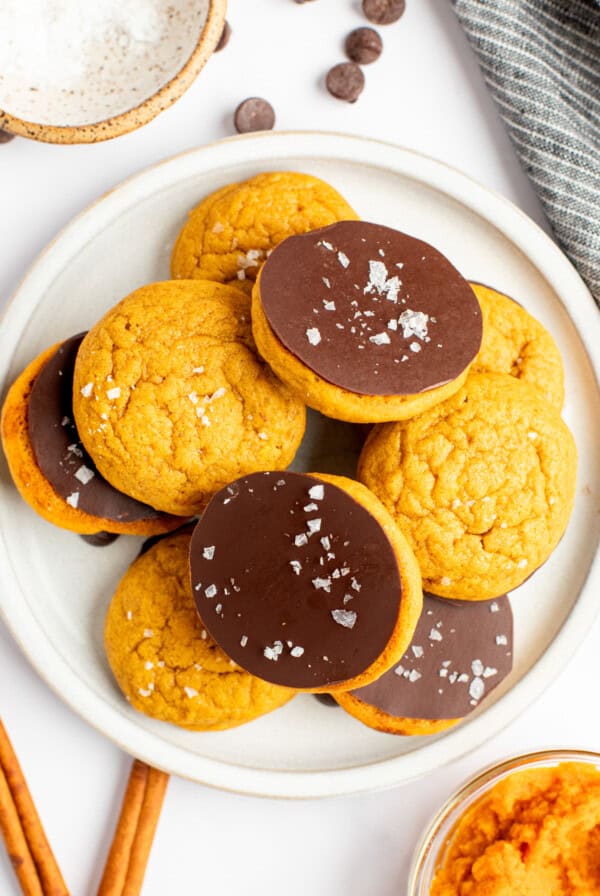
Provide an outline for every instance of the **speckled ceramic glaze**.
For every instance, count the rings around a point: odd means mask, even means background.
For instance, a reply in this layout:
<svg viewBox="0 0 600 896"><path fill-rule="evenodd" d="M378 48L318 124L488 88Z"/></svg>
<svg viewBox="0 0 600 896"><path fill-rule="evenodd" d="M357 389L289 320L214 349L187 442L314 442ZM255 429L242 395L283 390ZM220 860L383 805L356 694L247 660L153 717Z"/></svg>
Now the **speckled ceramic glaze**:
<svg viewBox="0 0 600 896"><path fill-rule="evenodd" d="M227 0L100 0L83 4L77 0L31 0L27 5L18 0L1 0L0 12L0 129L42 141L61 143L96 142L114 137L145 124L170 105L189 87L217 45L224 25Z"/></svg>

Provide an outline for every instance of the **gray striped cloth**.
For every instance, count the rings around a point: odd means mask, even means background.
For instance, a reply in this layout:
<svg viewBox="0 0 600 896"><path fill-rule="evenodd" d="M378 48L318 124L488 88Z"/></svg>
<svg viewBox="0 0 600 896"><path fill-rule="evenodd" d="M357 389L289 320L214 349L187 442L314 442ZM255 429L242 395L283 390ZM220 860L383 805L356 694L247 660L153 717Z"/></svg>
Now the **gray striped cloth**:
<svg viewBox="0 0 600 896"><path fill-rule="evenodd" d="M557 239L580 273L600 306L600 0L452 0L457 15L477 56L485 79L502 116L521 162L540 198Z"/></svg>

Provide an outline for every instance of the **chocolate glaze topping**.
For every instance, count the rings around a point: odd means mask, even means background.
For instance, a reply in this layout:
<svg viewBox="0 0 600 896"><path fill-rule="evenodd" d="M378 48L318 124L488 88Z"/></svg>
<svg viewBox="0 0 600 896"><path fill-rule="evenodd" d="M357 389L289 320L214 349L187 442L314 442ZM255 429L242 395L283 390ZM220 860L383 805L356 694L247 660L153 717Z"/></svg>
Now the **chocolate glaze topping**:
<svg viewBox="0 0 600 896"><path fill-rule="evenodd" d="M362 701L394 717L428 720L445 720L462 718L474 710L479 704L511 671L513 656L513 620L511 607L507 595L488 601L450 601L425 593L423 610L411 644L399 663L375 682L350 693Z"/></svg>
<svg viewBox="0 0 600 896"><path fill-rule="evenodd" d="M365 670L380 655L390 638L398 617L401 594L401 582L395 554L380 524L342 489L312 476L288 472L265 472L240 478L214 496L193 532L190 551L192 589L203 624L231 659L254 675L276 684L300 688L316 688L353 678Z"/></svg>
<svg viewBox="0 0 600 896"><path fill-rule="evenodd" d="M73 373L76 355L85 333L73 337L63 343L38 374L31 391L28 407L28 432L34 455L40 469L55 491L72 506L99 518L123 522L157 518L160 512L135 500L113 488L98 472L92 460L83 447L74 423L72 404Z"/></svg>
<svg viewBox="0 0 600 896"><path fill-rule="evenodd" d="M387 227L359 221L347 221L285 240L271 253L260 274L260 296L265 315L273 331L284 347L323 379L346 390L364 395L406 395L420 393L458 378L479 351L482 335L481 310L471 287L446 258L429 244Z"/></svg>

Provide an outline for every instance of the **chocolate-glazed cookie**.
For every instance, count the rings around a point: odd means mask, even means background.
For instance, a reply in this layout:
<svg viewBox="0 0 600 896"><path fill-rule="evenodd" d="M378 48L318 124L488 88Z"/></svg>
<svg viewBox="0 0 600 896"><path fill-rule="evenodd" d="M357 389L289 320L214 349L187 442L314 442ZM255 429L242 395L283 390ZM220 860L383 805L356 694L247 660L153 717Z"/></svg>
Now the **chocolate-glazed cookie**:
<svg viewBox="0 0 600 896"><path fill-rule="evenodd" d="M34 359L11 386L2 409L2 442L14 482L22 497L40 515L57 526L85 535L95 535L100 532L115 534L150 535L162 533L181 525L181 519L162 514L117 491L101 478L94 465L83 449L73 422L72 409L72 385L74 360L82 335L50 348Z"/></svg>
<svg viewBox="0 0 600 896"><path fill-rule="evenodd" d="M326 414L355 422L373 422L411 417L453 394L459 388L482 342L482 317L478 301L469 284L440 252L425 242L384 226L356 221L346 221L283 241L271 254L261 270L253 295L253 330L259 349L282 379L301 393L309 405Z"/></svg>
<svg viewBox="0 0 600 896"><path fill-rule="evenodd" d="M239 479L213 497L195 529L190 549L191 581L198 611L207 630L228 655L251 674L276 684L316 692L343 688L372 681L399 658L411 637L421 606L420 576L414 559L387 514L369 491L342 477L267 471Z"/></svg>
<svg viewBox="0 0 600 896"><path fill-rule="evenodd" d="M106 519L123 522L158 518L161 514L153 508L118 491L99 474L91 458L84 449L73 419L72 401L73 373L77 352L86 333L81 333L65 341L44 366L36 378L30 394L28 412L28 428L30 441L38 466L55 491L72 507L79 508L88 514Z"/></svg>
<svg viewBox="0 0 600 896"><path fill-rule="evenodd" d="M455 724L475 709L511 672L513 661L513 622L511 606L507 595L491 601L465 602L441 600L425 592L423 611L410 646L398 664L368 686L342 694L335 694L339 704L351 714L371 727L390 733L413 735L437 733Z"/></svg>

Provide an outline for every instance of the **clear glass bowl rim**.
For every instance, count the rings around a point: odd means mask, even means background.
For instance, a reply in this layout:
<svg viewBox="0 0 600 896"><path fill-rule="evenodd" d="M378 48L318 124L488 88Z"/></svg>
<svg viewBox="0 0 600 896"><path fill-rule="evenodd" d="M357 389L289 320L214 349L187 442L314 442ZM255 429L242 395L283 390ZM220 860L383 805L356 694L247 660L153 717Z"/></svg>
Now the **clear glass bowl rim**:
<svg viewBox="0 0 600 896"><path fill-rule="evenodd" d="M517 754L486 766L479 772L462 783L448 798L427 825L414 853L408 880L407 896L429 896L436 860L453 825L465 809L495 784L512 773L527 768L545 767L567 762L584 762L600 769L600 753L582 749L560 748L552 748L521 754Z"/></svg>

